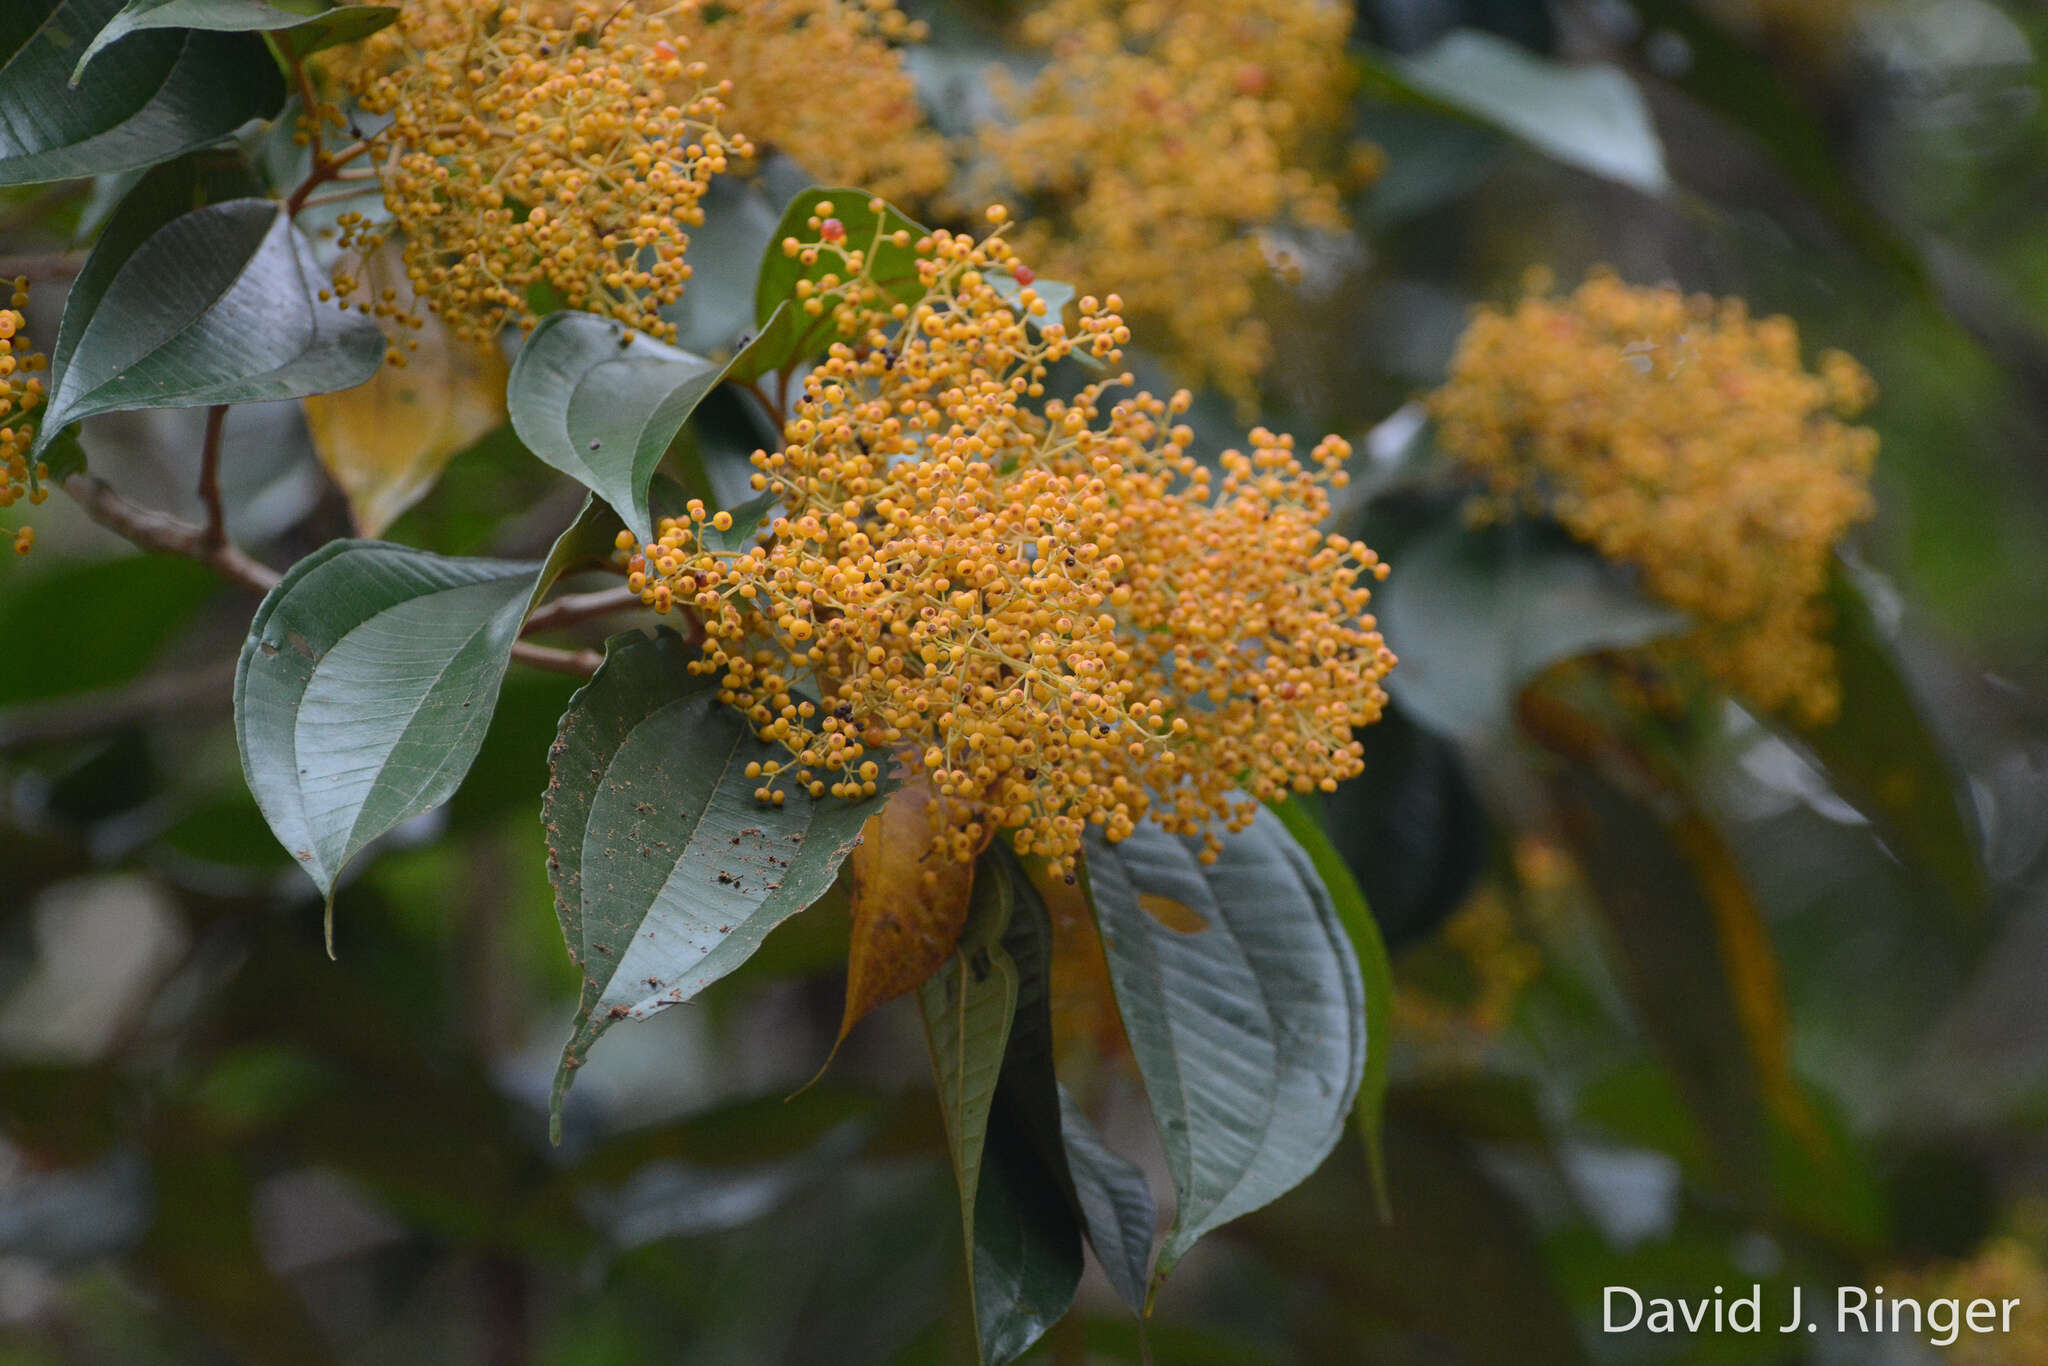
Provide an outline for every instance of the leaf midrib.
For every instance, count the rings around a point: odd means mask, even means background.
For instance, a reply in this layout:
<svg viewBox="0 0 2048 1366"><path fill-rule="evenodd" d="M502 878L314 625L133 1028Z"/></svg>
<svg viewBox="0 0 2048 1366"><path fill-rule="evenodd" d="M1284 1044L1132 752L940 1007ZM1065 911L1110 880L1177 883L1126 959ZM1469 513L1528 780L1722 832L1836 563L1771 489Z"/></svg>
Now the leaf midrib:
<svg viewBox="0 0 2048 1366"><path fill-rule="evenodd" d="M654 890L645 907L638 908L636 926L644 923L658 905L696 841L699 832L734 766L734 757L748 737L748 732L742 727L733 731L730 745L719 765L702 808L689 816L686 831L678 842L676 855L662 883ZM580 919L584 940L584 962L589 963L592 946L590 938L591 908L590 880L587 875L583 879L582 911ZM688 693L655 710L632 728L636 731L673 707L688 705L702 694ZM630 746L622 742L607 762L595 789L600 793ZM601 1003L624 964L624 954L610 956L613 960L595 1000ZM590 829L587 825L584 835L586 855L590 838ZM588 869L588 857L580 857L580 865Z"/></svg>
<svg viewBox="0 0 2048 1366"><path fill-rule="evenodd" d="M431 684L418 694L397 737L385 752L378 766L378 774L371 784L370 794L376 793L383 785L391 754L404 744L428 699L432 697L455 664L465 656L477 639L494 626L518 600L514 600L477 624L435 673ZM369 793L358 806L355 817L350 825L341 862L345 866L367 841L358 842L358 834L369 805ZM395 609L386 608L352 628L326 655L313 673L316 678L322 666L345 646L350 636ZM483 579L477 583L516 582L516 575L499 580ZM435 769L437 774L445 769L445 756ZM443 589L427 597L434 597L456 589ZM414 791L407 804L418 799L419 791ZM294 753L297 748L295 726ZM407 599L413 603L423 599Z"/></svg>
<svg viewBox="0 0 2048 1366"><path fill-rule="evenodd" d="M148 349L114 374L83 393L76 401L64 403L64 390L72 373L76 355L86 347L103 315L101 310L106 299L129 273L134 264L134 254L122 263L96 301L92 317L85 325L59 379L59 391L52 395L51 410L64 415L63 421L49 423L51 427L63 426L76 419L75 410L87 406L95 393L126 378L129 372L141 365L200 324L247 275L249 264L263 254L276 228L276 215L258 240L256 248L246 257L227 282L185 323L150 345ZM179 215L158 228L137 249L138 254L161 232L187 215ZM205 206L192 212L201 213L214 206ZM302 348L293 358L304 354L306 348ZM273 367L269 374L283 367ZM224 201L230 204L244 201Z"/></svg>

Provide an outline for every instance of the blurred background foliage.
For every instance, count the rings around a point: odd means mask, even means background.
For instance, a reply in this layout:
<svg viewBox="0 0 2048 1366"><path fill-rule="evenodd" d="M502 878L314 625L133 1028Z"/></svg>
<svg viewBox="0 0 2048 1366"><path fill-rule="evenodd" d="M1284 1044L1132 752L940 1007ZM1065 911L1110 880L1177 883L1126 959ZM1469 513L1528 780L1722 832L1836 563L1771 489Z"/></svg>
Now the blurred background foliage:
<svg viewBox="0 0 2048 1366"><path fill-rule="evenodd" d="M1159 1362L1915 1362L1933 1351L1911 1338L1660 1338L1599 1332L1600 1287L1695 1295L1716 1284L1901 1284L1972 1294L2040 1283L2048 1234L2048 506L2048 8L2022 0L1360 0L1353 37L1356 130L1384 159L1349 207L1355 231L1299 241L1300 282L1260 293L1274 356L1252 404L1274 428L1352 437L1364 476L1346 516L1395 567L1382 618L1403 663L1390 716L1365 734L1368 767L1323 812L1395 949L1398 998L1383 1221L1355 1141L1305 1187L1205 1244L1168 1287L1148 1333ZM34 556L0 573L0 1362L917 1362L973 1359L945 1148L915 1023L901 1007L878 1014L807 1091L839 1021L846 924L828 908L794 920L702 1003L614 1035L579 1077L562 1149L545 1143L545 1088L574 995L533 830L548 738L572 681L515 671L477 768L451 805L400 830L344 891L337 966L323 958L316 897L267 834L236 765L227 682L254 601L185 563L140 558L54 500ZM1804 732L1725 700L1655 719L1612 706L1614 656L1644 604L1541 527L1470 532L1416 399L1439 383L1472 303L1509 301L1532 265L1571 282L1597 264L1792 315L1809 348L1847 348L1879 379L1877 516L1845 550L1837 584L1843 716ZM476 442L451 419L445 473L385 534L450 553L537 555L581 498L497 431ZM233 410L225 464L236 537L281 564L350 528L297 404ZM184 511L198 412L102 418L87 434L96 469L139 500ZM910 61L939 126L963 114L1014 5L907 4L933 31ZM766 221L750 197L699 238L682 342L715 344L720 279L749 279ZM63 253L104 214L103 195L13 192L0 205L9 258ZM1079 1309L1034 1359L1138 1362L1140 1334L1092 1271ZM1116 1142L1150 1143L1142 1100L1106 1069L1094 1097ZM1243 398L1205 394L1196 413L1213 448L1239 417ZM2035 1362L2040 1324L1967 1360Z"/></svg>

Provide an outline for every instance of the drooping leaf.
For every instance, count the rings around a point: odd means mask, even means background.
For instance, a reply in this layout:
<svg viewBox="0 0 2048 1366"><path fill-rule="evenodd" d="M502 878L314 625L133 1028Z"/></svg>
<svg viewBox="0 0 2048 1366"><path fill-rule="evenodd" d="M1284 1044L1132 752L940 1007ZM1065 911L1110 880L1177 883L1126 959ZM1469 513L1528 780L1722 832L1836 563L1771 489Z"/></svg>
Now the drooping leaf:
<svg viewBox="0 0 2048 1366"><path fill-rule="evenodd" d="M240 656L235 683L236 731L245 777L272 831L331 903L342 870L371 841L448 799L460 784L484 739L524 616L563 569L605 531L593 507L587 506L544 564L447 558L384 542L335 541L296 564L260 604Z"/></svg>
<svg viewBox="0 0 2048 1366"><path fill-rule="evenodd" d="M259 179L240 154L210 149L192 153L145 171L116 203L68 294L52 357L63 358L72 354L110 286L136 251L168 223L208 205L255 197L263 190Z"/></svg>
<svg viewBox="0 0 2048 1366"><path fill-rule="evenodd" d="M236 716L245 774L274 833L330 899L343 868L369 841L451 796L481 743L538 570L530 563L448 559L386 543L338 540L296 564L260 606L242 654L236 682Z"/></svg>
<svg viewBox="0 0 2048 1366"><path fill-rule="evenodd" d="M1452 109L1508 133L1561 162L1655 195L1670 188L1660 140L1643 94L1622 70L1603 64L1563 65L1536 55L1507 40L1476 30L1459 28L1425 51L1406 58L1374 61L1371 73L1379 83L1438 107Z"/></svg>
<svg viewBox="0 0 2048 1366"><path fill-rule="evenodd" d="M820 898L887 792L865 801L818 800L792 788L779 808L756 800L763 779L745 776L747 764L787 759L787 752L757 738L742 714L718 701L706 678L687 673L691 652L670 632L651 637L626 635L609 642L605 665L565 711L551 757L552 776L542 810L559 919L583 980L578 1015L553 1087L554 1130L573 1074L596 1039L620 1019L643 1019L693 996L746 960L775 926Z"/></svg>
<svg viewBox="0 0 2048 1366"><path fill-rule="evenodd" d="M923 296L914 243L928 231L886 203L879 212L870 207L875 198L865 191L844 187L816 187L799 192L790 202L767 245L756 281L755 306L756 335L732 362L729 376L744 383L785 369L824 350L839 333L829 308L814 317L794 298L797 281L845 271L842 261L830 254L810 265L784 251L783 242L792 237L803 243L820 240L809 223L819 203L827 203L844 228L844 246L870 252L870 276L888 297L911 304ZM898 245L894 239L898 233L908 233L908 244Z"/></svg>
<svg viewBox="0 0 2048 1366"><path fill-rule="evenodd" d="M1067 1159L1088 1240L1104 1273L1123 1302L1135 1314L1142 1314L1156 1222L1156 1211L1152 1193L1141 1169L1108 1147L1073 1098L1062 1088L1060 1095L1062 1126Z"/></svg>
<svg viewBox="0 0 2048 1366"><path fill-rule="evenodd" d="M261 0L129 0L99 32L78 60L72 76L74 84L82 78L89 64L106 48L130 34L163 29L201 30L211 32L275 32L280 45L299 58L335 45L361 40L395 21L399 12L396 7L352 4L308 12L276 7Z"/></svg>
<svg viewBox="0 0 2048 1366"><path fill-rule="evenodd" d="M1215 863L1200 863L1201 841L1167 834L1149 822L1118 845L1091 839L1085 871L1122 1014L1174 1178L1179 1209L1154 1267L1155 1287L1201 1235L1289 1190L1318 1166L1338 1140L1357 1096L1366 1060L1366 1027L1360 971L1348 937L1310 860L1273 814L1261 809L1248 829L1225 837ZM1169 930L1140 906L1139 894L1148 892L1182 903L1206 919L1209 928L1193 935Z"/></svg>
<svg viewBox="0 0 2048 1366"><path fill-rule="evenodd" d="M679 429L723 375L719 365L591 314L563 309L544 317L514 359L508 385L508 406L516 433L540 459L582 482L615 509L643 544L653 537L647 490L655 469Z"/></svg>
<svg viewBox="0 0 2048 1366"><path fill-rule="evenodd" d="M260 40L248 34L161 30L139 37L97 63L75 89L70 80L81 53L123 8L120 0L6 0L0 3L0 185L30 184L140 169L221 140L249 121L274 116L286 98L284 80Z"/></svg>
<svg viewBox="0 0 2048 1366"><path fill-rule="evenodd" d="M1290 797L1271 806L1273 811L1309 858L1357 955L1363 985L1366 1022L1366 1061L1354 1113L1367 1152L1375 1193L1384 1219L1390 1202L1385 1177L1383 1141L1383 1106L1390 1075L1393 1032L1394 982L1388 951L1369 904L1311 805L1305 799Z"/></svg>
<svg viewBox="0 0 2048 1366"><path fill-rule="evenodd" d="M929 782L919 778L898 789L880 812L870 819L849 861L852 878L851 919L847 993L840 1030L841 1039L874 1008L918 988L953 959L975 895L975 863L951 860L933 846L943 829L943 809L935 804Z"/></svg>
<svg viewBox="0 0 2048 1366"><path fill-rule="evenodd" d="M1013 911L1013 893L1006 876L964 879L974 886L973 907L957 946L940 970L929 975L917 989L940 1107L960 1195L964 1248L975 1248L974 1213L989 1119L1017 1004L1017 967L1001 942ZM867 846L866 841L852 856L858 862Z"/></svg>
<svg viewBox="0 0 2048 1366"><path fill-rule="evenodd" d="M408 351L405 367L382 365L368 382L338 393L308 396L303 404L311 439L321 462L347 499L359 536L375 537L433 488L448 463L506 420L506 365L496 346L480 346L452 335L436 316L411 335L419 349Z"/></svg>
<svg viewBox="0 0 2048 1366"><path fill-rule="evenodd" d="M1830 724L1793 729L1789 737L1817 760L1846 799L1875 821L1885 837L1908 853L1910 865L1930 870L1938 880L1963 923L1980 920L1986 891L1979 835L1969 802L1945 753L1923 718L1923 709L1900 670L1891 640L1856 573L1838 564L1830 589L1834 644L1841 695L1840 712Z"/></svg>
<svg viewBox="0 0 2048 1366"><path fill-rule="evenodd" d="M1050 916L1012 853L998 844L982 858L976 880L1007 883L1012 909L1000 946L1015 969L1016 1004L989 1123L975 1208L970 1272L982 1360L988 1366L1004 1366L1031 1348L1070 1309L1082 1271L1080 1208L1068 1165L1054 1069L1050 1006Z"/></svg>
<svg viewBox="0 0 2048 1366"><path fill-rule="evenodd" d="M1451 518L1405 547L1387 584L1375 593L1383 633L1401 660L1388 682L1396 707L1422 725L1450 737L1481 738L1507 732L1513 699L1521 684L1552 663L1594 650L1632 647L1684 629L1683 616L1641 598L1614 569L1549 526L1520 523L1474 530Z"/></svg>
<svg viewBox="0 0 2048 1366"><path fill-rule="evenodd" d="M51 393L39 442L45 444L70 423L92 414L141 407L184 407L287 399L352 387L372 377L384 355L384 338L371 319L317 298L326 283L311 246L276 202L246 198L207 206L169 221L104 274L101 292L70 304L52 363ZM89 271L108 248L103 246L88 264ZM75 331L70 315L83 307Z"/></svg>

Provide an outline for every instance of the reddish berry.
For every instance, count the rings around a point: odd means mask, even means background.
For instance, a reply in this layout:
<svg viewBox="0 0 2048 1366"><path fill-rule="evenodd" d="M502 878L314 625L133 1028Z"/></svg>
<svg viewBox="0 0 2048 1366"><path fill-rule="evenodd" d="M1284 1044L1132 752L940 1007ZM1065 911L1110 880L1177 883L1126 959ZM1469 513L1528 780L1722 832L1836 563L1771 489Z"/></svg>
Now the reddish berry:
<svg viewBox="0 0 2048 1366"><path fill-rule="evenodd" d="M821 225L820 230L822 239L829 242L837 242L843 240L845 236L845 227L842 221L835 217L825 219Z"/></svg>
<svg viewBox="0 0 2048 1366"><path fill-rule="evenodd" d="M1013 274L1015 282L1020 288L1030 286L1035 280L1035 273L1027 267L1021 265L1014 268Z"/></svg>
<svg viewBox="0 0 2048 1366"><path fill-rule="evenodd" d="M657 60L664 63L674 61L678 55L677 51L671 44L664 40L658 40L651 46L651 53Z"/></svg>

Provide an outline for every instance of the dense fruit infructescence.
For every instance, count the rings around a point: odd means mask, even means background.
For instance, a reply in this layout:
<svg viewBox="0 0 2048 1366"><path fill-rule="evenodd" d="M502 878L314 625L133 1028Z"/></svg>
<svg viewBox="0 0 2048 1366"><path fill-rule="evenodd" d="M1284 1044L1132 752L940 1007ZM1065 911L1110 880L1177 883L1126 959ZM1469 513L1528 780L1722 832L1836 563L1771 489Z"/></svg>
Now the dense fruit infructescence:
<svg viewBox="0 0 2048 1366"><path fill-rule="evenodd" d="M401 236L413 292L460 336L488 340L509 322L533 323L532 291L545 285L568 307L599 313L659 337L674 334L658 309L679 299L691 270L683 257L710 181L752 150L745 139L718 126L729 89L688 52L687 30L699 20L694 3L542 3L525 6L467 0L408 5L390 40L373 39L350 61L364 110L391 118L376 152L388 221L351 212L342 218L343 246L362 259L393 232ZM362 307L404 323L397 291L371 291ZM335 281L344 297L357 293L360 283L345 269Z"/></svg>
<svg viewBox="0 0 2048 1366"><path fill-rule="evenodd" d="M1258 283L1275 269L1269 230L1285 224L1335 230L1345 223L1336 182L1318 164L1342 160L1349 142L1347 41L1354 7L1331 0L1050 0L1026 19L1023 36L1051 57L1029 88L1010 97L1015 121L981 129L976 150L990 158L991 181L1029 201L1031 225L1019 236L1019 249L1050 275L1096 288L1113 283L1136 318L1159 327L1161 345L1196 378L1244 399L1271 353L1268 333L1256 315Z"/></svg>
<svg viewBox="0 0 2048 1366"><path fill-rule="evenodd" d="M1188 453L1189 429L1171 424L1189 396L1105 398L1129 376L1090 384L1068 401L1045 396L1047 368L1069 355L1115 365L1129 336L1114 298L1080 300L1073 332L1045 309L1003 237L895 233L894 246L914 248L925 296L914 305L893 300L868 274L877 245L828 235L833 205L817 204L809 240L784 243L804 263L836 268L798 292L813 315L833 318L839 339L805 381L779 450L756 453L756 486L776 493L782 510L758 542L735 550L706 546L707 527L727 531L731 516L694 507L633 557L630 580L659 611L681 606L701 616L722 696L793 757L761 768L766 801L792 780L818 796L868 794L896 755L923 770L950 814L949 852L968 858L991 829L1009 830L1017 848L1070 869L1091 823L1118 840L1148 814L1171 830L1211 836L1212 818L1241 829L1258 798L1333 786L1361 769L1354 729L1378 719L1393 658L1376 629L1365 581L1386 573L1370 548L1320 529L1350 449L1333 436L1298 458L1291 438L1254 430L1250 452L1225 451L1215 472Z"/></svg>
<svg viewBox="0 0 2048 1366"><path fill-rule="evenodd" d="M1824 604L1833 548L1849 528L1874 510L1868 483L1879 443L1873 430L1845 423L1875 398L1872 379L1852 358L1838 351L1821 356L1818 375L1803 368L1796 326L1786 317L1752 318L1740 300L1683 295L1672 288L1638 288L1598 273L1565 298L1552 298L1541 281L1512 311L1479 310L1460 344L1448 383L1431 398L1442 448L1485 479L1491 495L1481 512L1541 511L1609 558L1639 566L1650 593L1693 617L1699 628L1660 650L1682 655L1763 709L1792 708L1804 721L1823 722L1839 700Z"/></svg>

